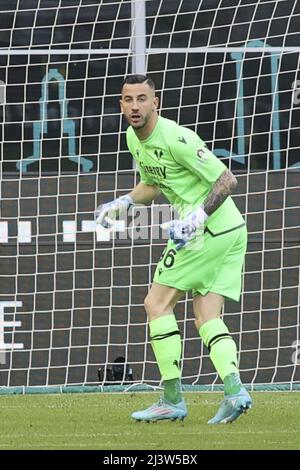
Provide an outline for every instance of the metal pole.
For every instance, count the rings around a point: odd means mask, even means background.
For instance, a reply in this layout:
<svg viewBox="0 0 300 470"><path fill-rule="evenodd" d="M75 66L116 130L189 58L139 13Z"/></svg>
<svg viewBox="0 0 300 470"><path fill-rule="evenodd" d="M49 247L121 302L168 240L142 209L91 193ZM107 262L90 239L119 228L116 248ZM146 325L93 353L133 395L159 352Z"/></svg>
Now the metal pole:
<svg viewBox="0 0 300 470"><path fill-rule="evenodd" d="M132 0L131 5L131 26L132 60L132 73L146 74L146 9L145 0Z"/></svg>

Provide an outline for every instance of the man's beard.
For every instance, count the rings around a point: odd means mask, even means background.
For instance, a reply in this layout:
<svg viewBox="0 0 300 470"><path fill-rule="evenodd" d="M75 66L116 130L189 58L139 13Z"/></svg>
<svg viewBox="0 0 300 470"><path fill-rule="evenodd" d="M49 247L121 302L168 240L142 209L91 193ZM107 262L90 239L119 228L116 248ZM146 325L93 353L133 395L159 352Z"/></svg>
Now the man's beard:
<svg viewBox="0 0 300 470"><path fill-rule="evenodd" d="M142 123L137 123L136 125L132 123L131 124L132 127L134 127L134 129L141 129L145 127L149 121L151 116L150 112L149 114L144 117L142 117L141 122Z"/></svg>

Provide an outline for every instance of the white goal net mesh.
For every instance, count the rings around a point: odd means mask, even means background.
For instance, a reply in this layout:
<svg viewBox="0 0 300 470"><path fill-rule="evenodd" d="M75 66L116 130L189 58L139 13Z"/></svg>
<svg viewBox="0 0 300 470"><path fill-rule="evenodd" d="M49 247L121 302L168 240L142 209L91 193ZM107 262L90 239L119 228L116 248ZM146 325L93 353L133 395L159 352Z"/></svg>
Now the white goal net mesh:
<svg viewBox="0 0 300 470"><path fill-rule="evenodd" d="M0 387L9 387L139 384L159 385L160 379L150 344L143 300L151 284L153 272L166 241L159 236L157 210L168 207L164 199L159 200L148 209L136 209L126 221L130 228L119 226L113 234L95 231L94 212L96 206L128 192L138 180L125 140L126 125L119 114L120 85L127 74L146 71L156 83L162 115L196 131L214 152L237 176L239 183L234 199L247 220L249 238L241 303L227 302L223 317L238 345L242 381L248 384L286 385L291 388L300 383L300 328L299 291L300 205L299 200L300 142L300 3L296 0L139 0L135 1L91 0L1 0L0 5L0 151L1 155L0 232ZM184 385L214 386L220 382L194 326L191 299L188 294L175 310L183 342L182 373Z"/></svg>

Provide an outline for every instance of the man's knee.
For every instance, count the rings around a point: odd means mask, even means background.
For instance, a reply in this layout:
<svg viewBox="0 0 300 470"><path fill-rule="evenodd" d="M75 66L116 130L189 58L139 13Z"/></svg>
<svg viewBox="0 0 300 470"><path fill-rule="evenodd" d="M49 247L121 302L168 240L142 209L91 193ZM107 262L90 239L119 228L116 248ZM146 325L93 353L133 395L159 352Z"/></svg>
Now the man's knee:
<svg viewBox="0 0 300 470"><path fill-rule="evenodd" d="M202 318L195 318L194 323L197 331L199 331L200 327L202 326L203 322Z"/></svg>
<svg viewBox="0 0 300 470"><path fill-rule="evenodd" d="M195 318L195 325L198 332L200 328L204 323L210 320L220 317L221 312L224 301L224 297L218 294L213 293L209 293L204 296L199 295L194 298L193 302L193 306Z"/></svg>
<svg viewBox="0 0 300 470"><path fill-rule="evenodd" d="M148 293L144 300L144 307L147 313L152 309L152 300L150 295Z"/></svg>
<svg viewBox="0 0 300 470"><path fill-rule="evenodd" d="M172 313L172 307L166 302L162 302L159 300L154 298L154 296L149 293L144 300L144 306L148 316L149 320L152 320L166 313Z"/></svg>
<svg viewBox="0 0 300 470"><path fill-rule="evenodd" d="M152 319L152 317L158 316L162 313L160 312L159 314L160 307L159 303L155 300L151 294L150 293L145 297L144 302L144 306L146 311L149 318Z"/></svg>

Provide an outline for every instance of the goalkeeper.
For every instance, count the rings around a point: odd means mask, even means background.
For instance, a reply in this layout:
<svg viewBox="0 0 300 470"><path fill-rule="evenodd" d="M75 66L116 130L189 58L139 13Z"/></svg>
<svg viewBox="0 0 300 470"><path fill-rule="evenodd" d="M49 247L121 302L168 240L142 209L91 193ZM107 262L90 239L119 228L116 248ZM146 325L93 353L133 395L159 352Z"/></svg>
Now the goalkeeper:
<svg viewBox="0 0 300 470"><path fill-rule="evenodd" d="M179 219L163 225L169 232L169 240L155 271L153 283L144 301L148 318L152 348L162 377L164 388L163 397L155 404L144 410L132 413L132 417L137 420L154 421L165 419L183 419L188 413L182 394L180 377L181 337L173 310L179 299L188 291L192 290L195 324L200 336L207 347L214 366L224 384L224 398L216 414L208 423L212 424L233 422L252 405L251 398L242 384L239 376L236 345L220 316L225 297L239 301L241 286L241 275L247 244L247 232L244 220L230 196L237 183L236 179L223 163L211 153L200 138L194 132L158 115L158 99L155 95L155 85L151 79L143 75L131 75L126 78L122 86L121 109L129 125L127 132L127 145L136 162L140 175L140 183L128 194L99 207L96 213L97 223L109 228L113 218L127 210L134 204L145 204L150 202L162 192L179 213Z"/></svg>

